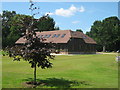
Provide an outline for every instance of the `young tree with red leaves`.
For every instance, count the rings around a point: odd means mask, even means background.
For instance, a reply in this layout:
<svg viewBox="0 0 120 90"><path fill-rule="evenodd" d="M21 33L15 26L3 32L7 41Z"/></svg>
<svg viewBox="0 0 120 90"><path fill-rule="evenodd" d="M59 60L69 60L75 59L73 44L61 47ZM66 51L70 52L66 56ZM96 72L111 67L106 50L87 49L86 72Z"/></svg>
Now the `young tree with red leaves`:
<svg viewBox="0 0 120 90"><path fill-rule="evenodd" d="M34 79L33 84L35 85L37 84L36 79L36 69L37 67L41 67L43 69L52 67L52 62L51 64L50 59L54 59L54 57L55 56L51 55L52 50L50 48L54 47L53 46L53 44L51 43L47 44L49 43L44 43L45 39L41 38L39 38L36 34L35 30L34 29L34 21L32 18L31 22L32 21L30 25L28 27L24 36L24 38L26 41L26 43L22 45L17 45L10 47L6 49L8 53L9 57L13 57L14 59L14 61L20 61L22 59L29 62L30 63L32 68L34 68ZM30 1L30 8L28 8L32 11L31 12L36 9L38 8L32 6L34 6L34 5L32 1ZM32 16L33 18L35 14L32 14Z"/></svg>

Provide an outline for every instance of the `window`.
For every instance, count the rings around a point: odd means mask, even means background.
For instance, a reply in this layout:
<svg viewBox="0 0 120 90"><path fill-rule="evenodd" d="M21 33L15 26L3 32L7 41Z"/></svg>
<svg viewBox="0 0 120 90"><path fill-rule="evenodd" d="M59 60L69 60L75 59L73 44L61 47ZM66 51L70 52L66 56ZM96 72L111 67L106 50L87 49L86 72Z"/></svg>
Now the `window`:
<svg viewBox="0 0 120 90"><path fill-rule="evenodd" d="M43 36L44 35L40 35L39 38L42 38Z"/></svg>
<svg viewBox="0 0 120 90"><path fill-rule="evenodd" d="M64 38L66 34L64 34L60 37L63 38Z"/></svg>
<svg viewBox="0 0 120 90"><path fill-rule="evenodd" d="M47 38L48 35L45 35L44 38Z"/></svg>
<svg viewBox="0 0 120 90"><path fill-rule="evenodd" d="M57 34L56 37L57 38L61 35L59 34Z"/></svg>
<svg viewBox="0 0 120 90"><path fill-rule="evenodd" d="M52 37L52 38L56 37L56 35L55 33Z"/></svg>
<svg viewBox="0 0 120 90"><path fill-rule="evenodd" d="M47 39L48 38L52 35L47 35Z"/></svg>

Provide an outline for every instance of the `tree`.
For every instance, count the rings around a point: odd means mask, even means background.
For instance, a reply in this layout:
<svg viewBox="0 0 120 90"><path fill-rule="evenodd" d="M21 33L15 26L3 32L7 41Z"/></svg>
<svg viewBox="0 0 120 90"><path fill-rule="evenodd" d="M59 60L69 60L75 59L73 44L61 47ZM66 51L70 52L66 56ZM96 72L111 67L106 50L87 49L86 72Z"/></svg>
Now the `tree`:
<svg viewBox="0 0 120 90"><path fill-rule="evenodd" d="M35 32L29 29L28 33L25 36L25 40L26 38L27 42L26 44L22 46L16 45L12 47L6 49L9 55L9 57L13 57L14 59L14 61L20 61L22 59L29 62L30 63L32 68L34 68L34 80L33 84L37 84L36 79L36 68L37 66L42 68L43 69L52 67L52 62L51 64L49 60L52 59L54 59L54 57L55 56L51 55L52 50L48 49L53 47L52 46L51 44L53 43L49 44L45 44L44 41L44 39L41 39L37 37Z"/></svg>
<svg viewBox="0 0 120 90"><path fill-rule="evenodd" d="M11 23L11 25L19 28L15 30L17 30L21 32L21 33L25 33L26 31L26 30L30 24L32 19L33 19L33 17L28 15L17 14L12 18Z"/></svg>
<svg viewBox="0 0 120 90"><path fill-rule="evenodd" d="M27 27L29 26L31 21L29 21L33 18L30 16L26 15L16 14L16 12L14 11L3 11L2 20L2 39L3 43L2 41L3 46L2 44L3 48L4 48L11 45L15 44L16 40L20 38L20 36L23 36L25 32Z"/></svg>
<svg viewBox="0 0 120 90"><path fill-rule="evenodd" d="M12 16L13 18L16 14L16 12L15 11L9 12L11 11L3 11L2 18L2 44L3 48L7 46L8 44L9 46L9 43L7 38L10 33L11 24Z"/></svg>
<svg viewBox="0 0 120 90"><path fill-rule="evenodd" d="M7 45L11 46L15 44L16 40L18 40L20 37L20 32L17 30L18 28L14 26L11 26L10 31L11 31L9 35L6 37L7 43L10 43Z"/></svg>
<svg viewBox="0 0 120 90"><path fill-rule="evenodd" d="M105 50L110 51L114 51L112 50L117 51L119 48L120 50L119 44L120 46L119 41L120 43L120 28L119 30L120 26L120 21L117 17L113 16L115 17L110 17L103 19L105 20L99 21L95 21L91 27L91 28L90 32L87 32L86 34L91 37L100 45L102 45L103 49L103 52L107 51Z"/></svg>
<svg viewBox="0 0 120 90"><path fill-rule="evenodd" d="M118 42L120 42L120 20L116 17L111 17L104 19L102 23L103 23L104 37L106 38L104 38L106 41L107 42L106 47L110 49L111 49L111 45L112 46L112 50L117 51L119 48L120 50L120 46L117 45L119 44L120 45Z"/></svg>
<svg viewBox="0 0 120 90"><path fill-rule="evenodd" d="M12 16L13 18L16 14L16 12L15 11L9 12L11 11L3 11L2 18L2 30L3 36L7 37L8 34L9 36L10 31L9 31L11 26L11 22Z"/></svg>
<svg viewBox="0 0 120 90"><path fill-rule="evenodd" d="M52 50L50 48L54 47L53 46L52 43L46 44L48 43L44 43L45 39L37 37L35 30L31 29L34 27L34 20L30 20L32 21L26 31L24 38L26 41L26 43L24 45L20 46L21 45L16 45L6 49L6 50L8 53L9 57L13 57L14 59L14 61L20 61L22 59L29 62L30 63L32 68L34 68L34 81L32 82L31 83L35 85L37 84L36 79L36 70L37 66L42 68L43 69L52 67L52 62L51 64L50 59L54 59L54 57L55 56L51 55ZM32 1L30 3L30 10L33 10L34 6L33 8L34 5Z"/></svg>
<svg viewBox="0 0 120 90"><path fill-rule="evenodd" d="M55 27L54 30L60 30L60 28L59 27Z"/></svg>
<svg viewBox="0 0 120 90"><path fill-rule="evenodd" d="M77 29L75 30L83 33L84 32L80 29Z"/></svg>
<svg viewBox="0 0 120 90"><path fill-rule="evenodd" d="M38 31L51 31L56 29L54 29L55 25L55 22L53 18L51 18L48 14L47 16L43 16L40 18L39 19L36 24L38 29Z"/></svg>

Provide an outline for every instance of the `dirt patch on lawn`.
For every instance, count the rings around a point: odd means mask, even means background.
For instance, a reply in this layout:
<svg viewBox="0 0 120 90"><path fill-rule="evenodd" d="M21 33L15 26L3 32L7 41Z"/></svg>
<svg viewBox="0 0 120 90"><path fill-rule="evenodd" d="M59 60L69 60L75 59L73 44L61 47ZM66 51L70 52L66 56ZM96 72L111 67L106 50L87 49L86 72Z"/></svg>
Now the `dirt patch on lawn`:
<svg viewBox="0 0 120 90"><path fill-rule="evenodd" d="M23 87L28 88L36 88L38 86L43 86L48 84L39 82L34 83L33 81L29 81L27 82L23 82L22 85Z"/></svg>

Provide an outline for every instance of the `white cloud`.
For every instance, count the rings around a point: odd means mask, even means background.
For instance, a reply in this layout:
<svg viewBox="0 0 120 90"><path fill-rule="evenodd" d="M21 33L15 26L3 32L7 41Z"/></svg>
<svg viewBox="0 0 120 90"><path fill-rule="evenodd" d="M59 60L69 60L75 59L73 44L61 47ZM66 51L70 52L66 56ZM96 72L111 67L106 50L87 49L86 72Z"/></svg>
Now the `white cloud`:
<svg viewBox="0 0 120 90"><path fill-rule="evenodd" d="M71 23L76 24L80 22L81 21L74 21Z"/></svg>
<svg viewBox="0 0 120 90"><path fill-rule="evenodd" d="M56 9L54 13L45 13L51 15L55 15L67 17L73 16L76 12L84 12L85 10L83 6L79 7L81 8L76 7L73 5L71 5L68 9L60 8L61 9Z"/></svg>
<svg viewBox="0 0 120 90"><path fill-rule="evenodd" d="M72 6L67 10L70 10L72 12L76 12L78 8L77 9L74 5L70 5Z"/></svg>
<svg viewBox="0 0 120 90"><path fill-rule="evenodd" d="M56 15L67 17L73 16L76 12L84 12L85 10L83 6L82 6L79 8L78 8L73 5L71 5L71 7L67 9L59 8L61 9L56 9L55 12Z"/></svg>
<svg viewBox="0 0 120 90"><path fill-rule="evenodd" d="M68 17L74 15L74 13L68 9L68 11L66 8L66 10L62 8L58 9L56 9L55 14L61 16Z"/></svg>

